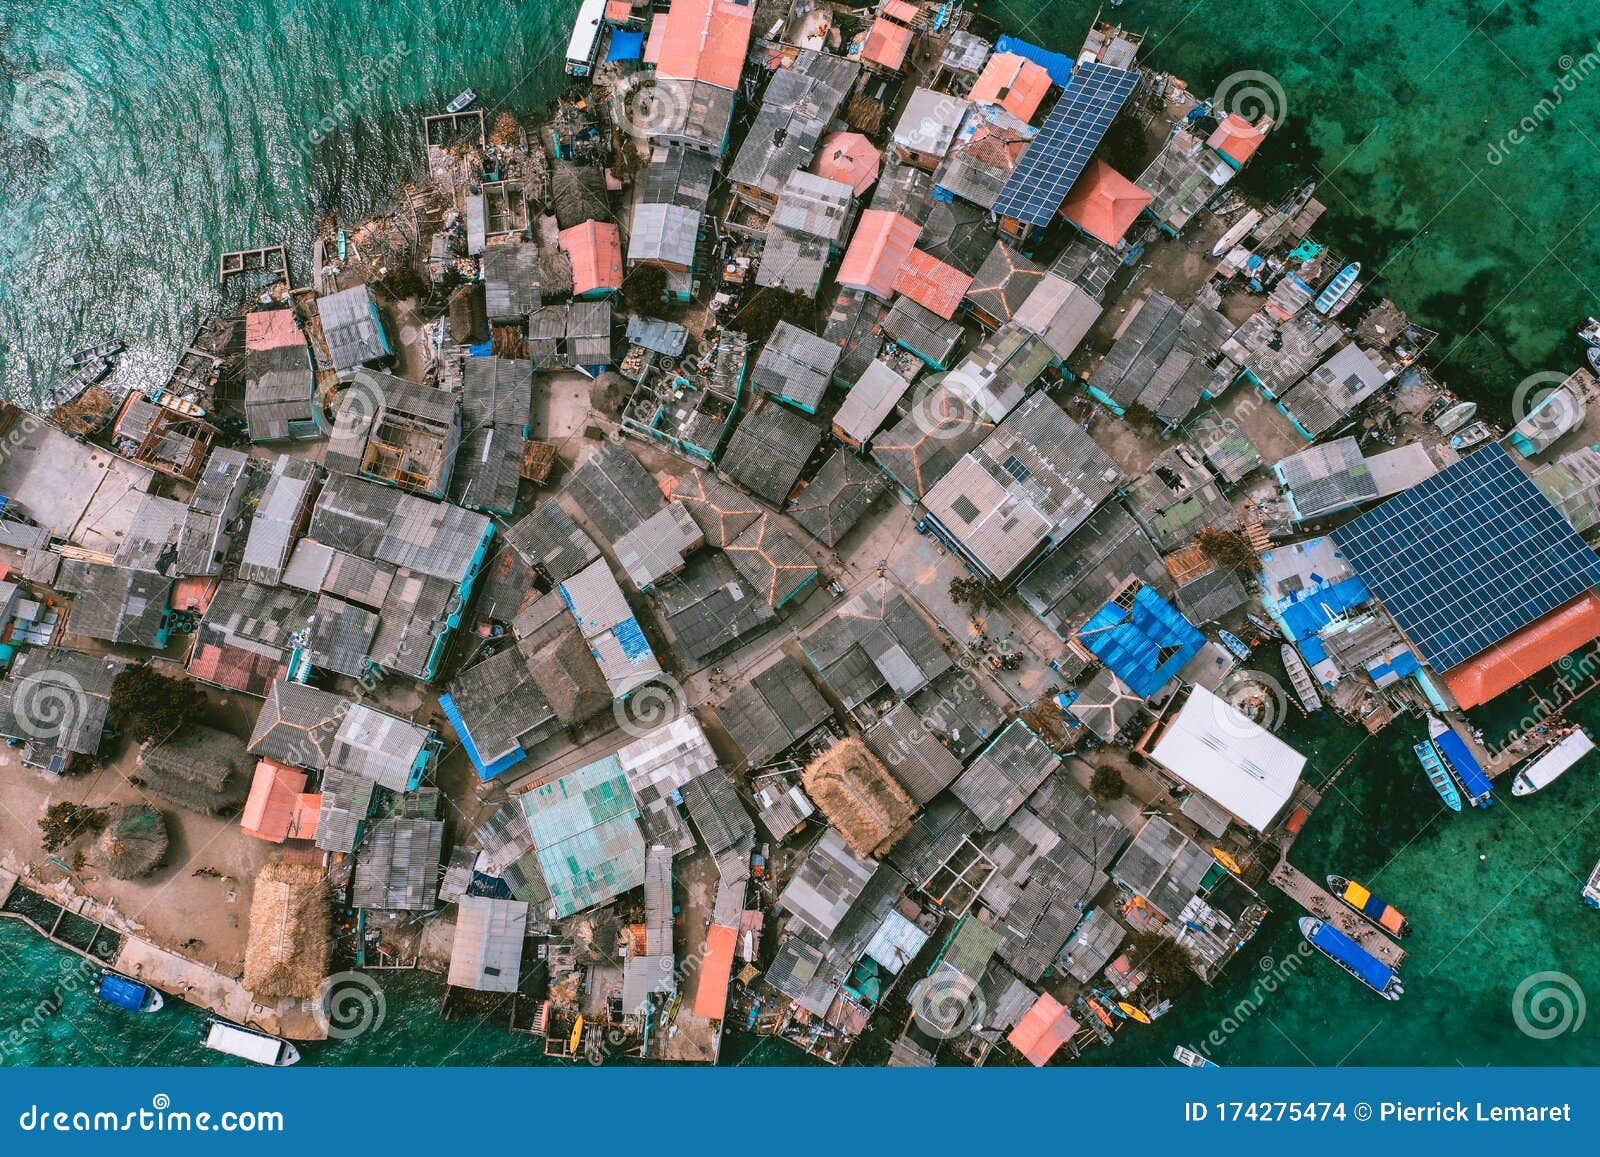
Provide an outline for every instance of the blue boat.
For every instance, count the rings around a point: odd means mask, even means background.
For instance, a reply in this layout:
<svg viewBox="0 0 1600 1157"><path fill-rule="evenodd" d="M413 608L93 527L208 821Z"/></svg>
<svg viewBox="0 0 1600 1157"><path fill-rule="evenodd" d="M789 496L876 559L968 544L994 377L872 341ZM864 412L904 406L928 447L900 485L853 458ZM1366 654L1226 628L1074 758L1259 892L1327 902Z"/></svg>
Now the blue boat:
<svg viewBox="0 0 1600 1157"><path fill-rule="evenodd" d="M1328 315L1352 289L1361 272L1361 264L1357 262L1346 266L1321 292L1312 305L1318 314Z"/></svg>
<svg viewBox="0 0 1600 1157"><path fill-rule="evenodd" d="M1467 801L1476 807L1485 808L1492 804L1492 784L1468 746L1457 733L1436 716L1429 715L1428 722L1430 740L1448 768L1457 777L1466 793Z"/></svg>
<svg viewBox="0 0 1600 1157"><path fill-rule="evenodd" d="M1243 661L1247 661L1251 658L1252 652L1250 647L1235 635L1228 631L1219 629L1218 634L1219 639L1230 652Z"/></svg>
<svg viewBox="0 0 1600 1157"><path fill-rule="evenodd" d="M158 1011L165 1005L162 994L153 988L108 970L103 971L95 987L96 995L108 1004L133 1012L150 1013Z"/></svg>
<svg viewBox="0 0 1600 1157"><path fill-rule="evenodd" d="M1373 990L1385 1000L1396 1001L1403 995L1404 988L1398 973L1362 947L1349 936L1334 926L1314 917L1306 916L1299 919L1299 928L1306 939L1351 975Z"/></svg>
<svg viewBox="0 0 1600 1157"><path fill-rule="evenodd" d="M1454 781L1430 741L1425 740L1414 745L1413 749L1430 782L1448 808L1459 813L1462 808L1462 802Z"/></svg>

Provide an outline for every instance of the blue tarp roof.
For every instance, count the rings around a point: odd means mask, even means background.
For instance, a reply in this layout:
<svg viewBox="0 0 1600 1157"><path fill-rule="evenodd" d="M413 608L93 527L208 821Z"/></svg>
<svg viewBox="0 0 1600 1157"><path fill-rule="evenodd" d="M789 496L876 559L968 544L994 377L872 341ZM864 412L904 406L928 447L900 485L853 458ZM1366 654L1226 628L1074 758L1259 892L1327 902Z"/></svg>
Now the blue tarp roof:
<svg viewBox="0 0 1600 1157"><path fill-rule="evenodd" d="M97 992L101 998L118 1007L134 1011L141 1011L149 989L144 985L114 974L107 974L101 981Z"/></svg>
<svg viewBox="0 0 1600 1157"><path fill-rule="evenodd" d="M1320 638L1314 635L1297 642L1297 646L1308 663L1313 664L1320 663L1328 657L1326 649Z"/></svg>
<svg viewBox="0 0 1600 1157"><path fill-rule="evenodd" d="M1136 694L1147 698L1157 692L1205 645L1205 637L1151 586L1143 586L1136 592L1130 607L1126 609L1114 602L1104 605L1078 633L1079 640Z"/></svg>
<svg viewBox="0 0 1600 1157"><path fill-rule="evenodd" d="M626 61L637 60L642 57L645 35L644 31L631 31L613 27L611 34L610 45L606 57L607 61Z"/></svg>
<svg viewBox="0 0 1600 1157"><path fill-rule="evenodd" d="M1323 921L1311 939L1314 944L1354 970L1361 979L1379 992L1383 992L1394 975L1392 970L1370 953L1363 949L1347 935L1327 922Z"/></svg>
<svg viewBox="0 0 1600 1157"><path fill-rule="evenodd" d="M1020 56L1041 66L1049 73L1052 82L1058 86L1066 86L1072 77L1075 63L1073 58L1007 35L1001 35L995 43L995 53L1009 53Z"/></svg>
<svg viewBox="0 0 1600 1157"><path fill-rule="evenodd" d="M1318 634L1328 623L1334 614L1349 610L1370 600L1372 595L1363 580L1358 577L1353 577L1302 596L1296 601L1280 607L1279 613L1292 641L1298 642Z"/></svg>
<svg viewBox="0 0 1600 1157"><path fill-rule="evenodd" d="M465 723L452 699L447 693L440 697L439 703L449 722L461 740L465 751L483 781L487 781L496 777L525 758L526 754L519 746L489 764L485 764Z"/></svg>
<svg viewBox="0 0 1600 1157"><path fill-rule="evenodd" d="M1468 746L1454 730L1448 728L1441 734L1432 738L1440 754L1459 777L1473 803L1492 795L1492 784Z"/></svg>
<svg viewBox="0 0 1600 1157"><path fill-rule="evenodd" d="M612 632L629 661L638 662L652 657L652 650L636 618L630 617L617 625Z"/></svg>

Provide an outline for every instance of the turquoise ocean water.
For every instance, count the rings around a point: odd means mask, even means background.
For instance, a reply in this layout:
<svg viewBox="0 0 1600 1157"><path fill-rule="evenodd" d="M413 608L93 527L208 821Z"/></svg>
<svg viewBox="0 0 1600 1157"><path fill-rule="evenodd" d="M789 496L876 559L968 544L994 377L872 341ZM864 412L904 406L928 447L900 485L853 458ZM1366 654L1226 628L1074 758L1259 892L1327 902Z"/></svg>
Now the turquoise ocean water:
<svg viewBox="0 0 1600 1157"><path fill-rule="evenodd" d="M214 270L220 250L283 240L302 273L316 215L332 211L348 224L381 207L420 164L419 119L467 85L513 109L536 109L557 90L572 1L132 0L0 1L0 390L23 397L48 384L59 354L113 331L131 346L120 373L139 381L160 378L199 317L220 305ZM1148 33L1145 58L1208 91L1244 69L1287 115L1244 182L1274 192L1317 176L1331 211L1318 233L1382 274L1377 288L1442 332L1440 378L1504 412L1515 382L1529 372L1575 365L1574 327L1600 307L1596 189L1600 181L1600 10L1580 0L1306 0L1129 0L1115 14ZM1407 997L1396 1006L1372 998L1320 957L1304 960L1286 903L1222 979L1148 1030L1131 1027L1097 1063L1160 1063L1176 1044L1222 1039L1214 1054L1228 1064L1600 1064L1600 1023L1541 1040L1518 1029L1512 999L1524 978L1547 971L1573 977L1579 1000L1600 999L1596 917L1577 904L1577 887L1600 850L1595 759L1537 797L1462 816L1442 814L1400 732L1365 743L1295 850L1296 863L1315 876L1334 870L1369 881L1413 918ZM537 1063L533 1045L489 1024L437 1022L438 989L427 977L384 977L388 1015L377 1033L306 1049L308 1063ZM181 1006L138 1020L101 1010L80 990L2 1054L6 1063L203 1063L214 1059L193 1046L194 1012ZM24 1024L55 985L66 955L11 922L0 922L0 1030ZM990 0L983 9L1023 35L1056 48L1073 48L1097 4ZM1296 739L1332 768L1358 740L1302 727ZM1600 704L1575 713L1600 725ZM749 1063L782 1060L769 1046Z"/></svg>

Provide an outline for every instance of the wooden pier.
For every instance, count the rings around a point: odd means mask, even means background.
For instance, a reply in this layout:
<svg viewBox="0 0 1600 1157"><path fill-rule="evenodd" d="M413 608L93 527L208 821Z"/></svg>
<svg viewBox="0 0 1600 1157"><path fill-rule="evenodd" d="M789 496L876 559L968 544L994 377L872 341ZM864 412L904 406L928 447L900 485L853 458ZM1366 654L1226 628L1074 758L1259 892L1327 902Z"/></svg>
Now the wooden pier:
<svg viewBox="0 0 1600 1157"><path fill-rule="evenodd" d="M1269 877L1271 883L1293 899L1313 915L1331 924L1348 935L1389 967L1398 968L1407 956L1406 952L1369 922L1344 905L1325 889L1285 860L1281 860Z"/></svg>
<svg viewBox="0 0 1600 1157"><path fill-rule="evenodd" d="M480 149L486 141L486 122L483 108L475 108L454 113L447 112L424 117L423 123L426 145L431 146L443 146L458 143L464 133L472 137Z"/></svg>
<svg viewBox="0 0 1600 1157"><path fill-rule="evenodd" d="M283 244L224 252L219 259L219 281L225 283L229 277L239 274L276 274L287 287L290 281L286 249Z"/></svg>

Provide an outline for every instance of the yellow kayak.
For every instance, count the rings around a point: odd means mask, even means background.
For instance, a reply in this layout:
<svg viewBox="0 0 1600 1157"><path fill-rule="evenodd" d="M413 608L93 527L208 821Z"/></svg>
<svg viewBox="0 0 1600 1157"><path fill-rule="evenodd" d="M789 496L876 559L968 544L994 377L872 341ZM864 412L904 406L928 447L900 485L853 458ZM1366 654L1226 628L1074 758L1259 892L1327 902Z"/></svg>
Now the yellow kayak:
<svg viewBox="0 0 1600 1157"><path fill-rule="evenodd" d="M1152 1024L1151 1018L1142 1010L1128 1002L1120 1001L1117 1004L1118 1009L1132 1019L1143 1024Z"/></svg>
<svg viewBox="0 0 1600 1157"><path fill-rule="evenodd" d="M1230 855L1219 848L1213 847L1211 853L1218 863L1235 875L1242 875L1242 870L1240 866Z"/></svg>

